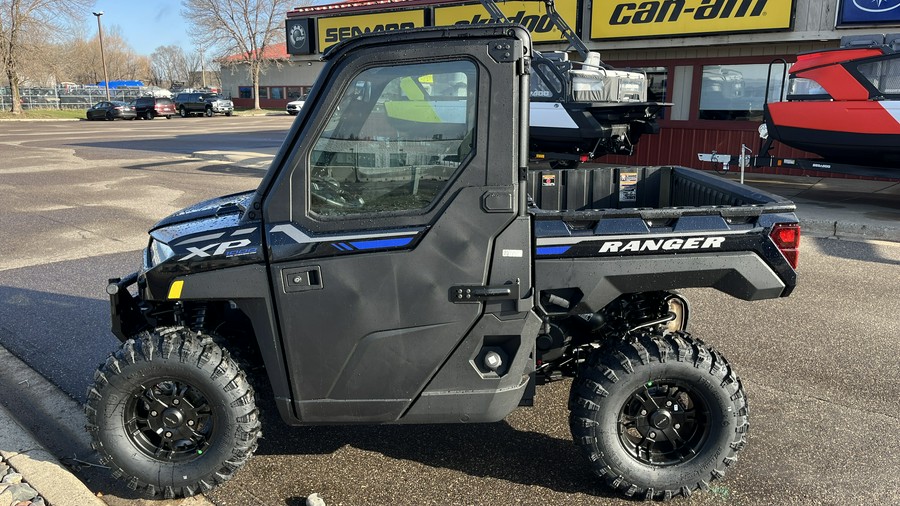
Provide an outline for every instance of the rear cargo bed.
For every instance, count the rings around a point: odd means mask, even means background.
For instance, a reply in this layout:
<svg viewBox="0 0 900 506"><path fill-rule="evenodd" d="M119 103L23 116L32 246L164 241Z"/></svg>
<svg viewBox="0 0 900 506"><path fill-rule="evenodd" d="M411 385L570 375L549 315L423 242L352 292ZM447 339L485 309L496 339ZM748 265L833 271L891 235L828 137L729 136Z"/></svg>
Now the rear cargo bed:
<svg viewBox="0 0 900 506"><path fill-rule="evenodd" d="M796 205L784 198L724 179L710 173L683 167L604 166L565 170L530 170L528 186L533 205L532 212L537 219L598 219L604 217L641 217L645 219L674 218L685 215L719 215L724 217L757 216L763 213L776 213L793 212Z"/></svg>

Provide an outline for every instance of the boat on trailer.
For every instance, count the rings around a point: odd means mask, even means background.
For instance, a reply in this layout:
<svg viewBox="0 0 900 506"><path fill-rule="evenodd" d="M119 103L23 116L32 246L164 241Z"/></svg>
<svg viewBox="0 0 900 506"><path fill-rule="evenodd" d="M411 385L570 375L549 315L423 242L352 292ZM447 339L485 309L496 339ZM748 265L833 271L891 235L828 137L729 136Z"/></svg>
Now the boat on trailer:
<svg viewBox="0 0 900 506"><path fill-rule="evenodd" d="M568 51L533 52L532 65L529 139L531 155L536 158L550 160L554 166L568 167L608 154L631 155L641 135L658 133L657 115L659 111L672 104L648 101L648 78L645 72L625 69L616 69L603 62L598 52L590 51L582 41L555 9L554 0L534 0L545 3L547 16L568 42L569 48L578 54L578 60L570 60ZM510 22L493 0L480 0L494 22Z"/></svg>
<svg viewBox="0 0 900 506"><path fill-rule="evenodd" d="M900 169L900 34L848 38L842 41L842 48L801 54L790 68L787 92L783 101L764 104L764 120L759 132L765 140L760 154L767 154L775 141L818 155L830 162Z"/></svg>

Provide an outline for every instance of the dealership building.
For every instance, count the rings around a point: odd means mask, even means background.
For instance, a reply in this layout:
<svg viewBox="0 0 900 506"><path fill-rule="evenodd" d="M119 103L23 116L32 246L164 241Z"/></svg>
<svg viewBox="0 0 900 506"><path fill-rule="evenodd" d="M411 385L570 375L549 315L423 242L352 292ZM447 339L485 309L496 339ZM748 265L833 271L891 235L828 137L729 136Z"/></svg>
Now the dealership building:
<svg viewBox="0 0 900 506"><path fill-rule="evenodd" d="M798 53L839 47L843 37L876 36L900 32L900 0L556 0L555 8L592 51L597 51L608 65L644 70L649 77L651 99L673 104L660 115L661 133L642 137L632 157L605 157L607 161L635 164L677 164L698 167L697 152L737 153L743 144L756 151L760 143L757 131L766 99L773 101L781 95L783 77ZM286 14L286 45L271 57L281 63L270 67L261 78L260 101L263 107L283 107L287 101L305 97L322 67L321 56L331 45L363 33L416 27L487 23L490 15L478 1L372 0L296 8ZM561 33L553 27L542 0L496 2L506 16L530 29L536 49L543 51L566 50L568 45ZM236 104L252 103L252 90L245 70L222 71L224 93L233 95ZM805 156L800 152L780 146L775 154L782 156Z"/></svg>

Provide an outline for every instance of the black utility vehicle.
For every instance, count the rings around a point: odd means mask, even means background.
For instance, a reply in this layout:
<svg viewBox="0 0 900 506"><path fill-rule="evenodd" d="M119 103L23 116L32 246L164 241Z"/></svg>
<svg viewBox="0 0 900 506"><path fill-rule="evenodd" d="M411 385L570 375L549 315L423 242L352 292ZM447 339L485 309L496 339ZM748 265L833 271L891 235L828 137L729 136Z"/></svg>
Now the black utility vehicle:
<svg viewBox="0 0 900 506"><path fill-rule="evenodd" d="M740 380L722 354L687 333L689 305L674 289L709 286L746 301L787 296L795 286L799 231L793 203L704 173L680 167L630 167L553 170L528 166L530 36L521 26L499 25L385 32L357 37L328 51L324 69L258 189L190 206L153 226L140 271L109 283L113 331L124 344L99 367L86 404L89 431L105 465L135 488L169 497L196 494L228 479L250 459L261 433L256 392L266 392L287 424L494 422L533 400L535 385L563 377L573 377L569 403L571 432L592 470L611 487L627 495L657 500L687 494L721 477L744 444L748 425L747 399Z"/></svg>
<svg viewBox="0 0 900 506"><path fill-rule="evenodd" d="M209 92L184 92L176 95L174 100L176 109L182 118L197 114L204 114L209 117L217 113L223 114L227 116L232 116L234 108L232 101L219 96L217 93Z"/></svg>
<svg viewBox="0 0 900 506"><path fill-rule="evenodd" d="M150 120L160 116L170 119L175 114L176 110L175 105L172 99L163 97L139 97L134 102L135 112L138 118Z"/></svg>

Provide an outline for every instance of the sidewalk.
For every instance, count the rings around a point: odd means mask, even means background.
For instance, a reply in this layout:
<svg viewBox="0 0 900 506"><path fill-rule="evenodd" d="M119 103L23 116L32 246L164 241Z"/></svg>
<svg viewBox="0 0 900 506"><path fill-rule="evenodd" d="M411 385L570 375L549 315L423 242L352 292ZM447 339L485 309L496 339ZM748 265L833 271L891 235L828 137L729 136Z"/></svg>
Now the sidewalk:
<svg viewBox="0 0 900 506"><path fill-rule="evenodd" d="M0 454L2 458L0 465L0 503L4 506L15 504L40 506L44 504L55 506L105 506L105 503L98 498L35 439L31 433L20 425L8 410L0 405L0 446Z"/></svg>
<svg viewBox="0 0 900 506"><path fill-rule="evenodd" d="M861 240L880 240L900 242L900 182L893 182L760 174L746 174L745 184L788 198L797 205L797 212L804 234ZM739 174L728 174L727 179L738 180Z"/></svg>

